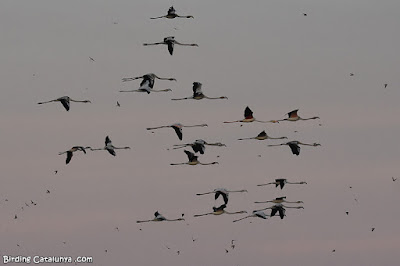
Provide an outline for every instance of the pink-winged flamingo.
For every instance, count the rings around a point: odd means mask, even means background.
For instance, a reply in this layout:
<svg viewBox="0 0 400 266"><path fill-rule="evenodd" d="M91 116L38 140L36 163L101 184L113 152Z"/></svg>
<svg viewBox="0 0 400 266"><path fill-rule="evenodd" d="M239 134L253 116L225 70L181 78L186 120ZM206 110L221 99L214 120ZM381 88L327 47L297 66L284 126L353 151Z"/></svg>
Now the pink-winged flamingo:
<svg viewBox="0 0 400 266"><path fill-rule="evenodd" d="M70 102L76 102L87 103L91 103L91 101L87 100L81 100L83 101L78 100L74 100L67 96L65 96L52 100L44 102L40 102L37 104L43 104L53 102L61 102L61 103L68 112L70 108Z"/></svg>
<svg viewBox="0 0 400 266"><path fill-rule="evenodd" d="M201 214L194 215L194 217L197 217L209 215L221 215L225 213L226 214L234 214L247 213L246 211L230 212L225 211L224 209L226 208L226 204L224 204L218 207L213 207L213 212Z"/></svg>
<svg viewBox="0 0 400 266"><path fill-rule="evenodd" d="M272 137L268 136L268 134L264 131L263 131L256 136L256 137L245 138L237 139L239 140L243 140L254 139L258 140L275 139L287 139L287 137Z"/></svg>
<svg viewBox="0 0 400 266"><path fill-rule="evenodd" d="M156 17L149 18L151 19L168 18L168 19L179 18L194 18L193 16L189 15L183 16L179 16L181 15L176 14L176 11L172 5L168 10L167 15Z"/></svg>
<svg viewBox="0 0 400 266"><path fill-rule="evenodd" d="M197 196L209 194L215 194L215 200L217 200L219 196L222 196L225 204L227 204L229 199L229 193L242 192L249 192L246 190L228 190L224 188L217 188L210 192L200 193L195 194L197 195Z"/></svg>
<svg viewBox="0 0 400 266"><path fill-rule="evenodd" d="M200 152L200 154L204 154L205 149L205 145L213 146L217 146L221 147L223 146L225 147L227 145L217 142L219 143L208 143L205 141L201 139L199 139L194 142L195 143L183 144L175 144L173 149L178 149L183 148L189 146L191 146L193 150L195 153Z"/></svg>
<svg viewBox="0 0 400 266"><path fill-rule="evenodd" d="M276 146L288 145L290 148L293 154L298 156L300 153L300 146L298 145L313 146L322 146L318 143L308 144L300 142L301 141L290 141L290 142L278 144L270 145L268 145L269 147Z"/></svg>
<svg viewBox="0 0 400 266"><path fill-rule="evenodd" d="M179 139L182 140L183 135L182 134L182 128L185 127L205 127L209 126L207 124L193 125L189 126L185 126L179 123L177 123L167 126L162 126L150 128L147 128L147 130L152 130L156 129L172 127L175 131Z"/></svg>
<svg viewBox="0 0 400 266"><path fill-rule="evenodd" d="M123 78L122 81L125 82L134 80L139 79L143 79L140 84L140 85L139 89L133 90L122 90L119 92L146 92L150 95L150 92L163 92L172 91L171 89L155 90L153 89L155 82L155 78L162 80L176 81L176 79L174 78L162 78L153 73L149 73L142 76L130 78Z"/></svg>
<svg viewBox="0 0 400 266"><path fill-rule="evenodd" d="M307 184L307 183L303 181L297 182L290 182L286 180L288 179L281 178L279 179L275 179L275 182L273 182L262 184L256 185L258 186L275 185L275 187L281 186L280 187L282 190L286 183L287 184Z"/></svg>
<svg viewBox="0 0 400 266"><path fill-rule="evenodd" d="M70 160L71 161L73 154L73 152L80 151L81 151L86 154L86 149L90 149L92 147L75 146L70 149L66 151L58 153L60 154L58 155L61 155L65 153L67 153L66 164L69 164Z"/></svg>
<svg viewBox="0 0 400 266"><path fill-rule="evenodd" d="M180 100L193 99L197 100L206 99L229 99L225 96L215 97L209 97L203 94L202 89L202 83L198 82L193 82L193 96L189 97L181 98L170 99L173 100Z"/></svg>
<svg viewBox="0 0 400 266"><path fill-rule="evenodd" d="M242 122L247 123L257 121L255 122L267 123L271 122L272 123L277 123L279 122L275 120L265 121L256 120L253 116L253 113L251 109L247 106L245 109L244 114L245 119L233 121L223 122L225 123L229 123Z"/></svg>
<svg viewBox="0 0 400 266"><path fill-rule="evenodd" d="M182 218L172 219L168 219L166 218L157 211L154 214L155 217L153 219L149 220L140 220L136 222L138 223L153 222L170 221L180 221L184 220L183 216Z"/></svg>
<svg viewBox="0 0 400 266"><path fill-rule="evenodd" d="M115 150L118 149L130 149L130 147L117 147L113 146L113 145L109 136L106 136L105 142L105 146L103 148L91 149L92 151L101 150L107 150L111 155L116 156Z"/></svg>
<svg viewBox="0 0 400 266"><path fill-rule="evenodd" d="M169 165L182 165L186 164L191 165L195 165L199 164L202 165L207 165L218 164L218 162L204 163L199 162L198 160L198 156L195 156L194 153L193 153L189 151L185 150L183 151L187 154L189 161L184 163L172 163Z"/></svg>
<svg viewBox="0 0 400 266"><path fill-rule="evenodd" d="M171 37L165 37L162 42L152 43L146 43L142 44L145 46L154 45L159 45L161 44L166 45L168 46L168 50L171 56L172 55L173 55L174 46L175 44L183 46L199 46L196 44L184 44L177 41L176 41L174 36L169 36Z"/></svg>

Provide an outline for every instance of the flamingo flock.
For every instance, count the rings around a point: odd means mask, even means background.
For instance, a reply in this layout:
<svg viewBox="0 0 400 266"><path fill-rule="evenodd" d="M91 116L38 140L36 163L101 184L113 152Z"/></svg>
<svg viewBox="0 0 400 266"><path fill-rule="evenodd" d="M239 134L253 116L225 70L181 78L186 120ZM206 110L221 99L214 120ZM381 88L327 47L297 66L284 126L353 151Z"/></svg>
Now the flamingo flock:
<svg viewBox="0 0 400 266"><path fill-rule="evenodd" d="M222 204L213 207L209 206L204 208L210 211L193 215L193 217L212 216L218 216L224 214L232 215L245 214L250 213L245 210L230 210L231 205L230 196L234 193L249 193L248 189L230 190L223 188L215 188L214 190L195 194L196 196L200 196L214 194L215 203L222 200ZM304 209L304 206L291 206L282 204L303 204L303 201L287 201L285 195L271 200L259 201L253 201L257 204L274 204L259 210L252 210L251 214L231 221L235 223L250 218L259 218L265 220L278 215L282 219L287 218L286 209ZM173 150L190 147L194 152L184 149L188 162L170 163L171 166L186 165L219 165L219 162L213 161L204 163L199 161L199 157L204 157L206 146L223 147L228 149L227 145L220 142L208 142L202 139L196 139L194 142L182 144L173 144ZM148 73L142 76L122 78L122 82L128 82L137 80L141 80L139 86L134 89L128 90L119 90L119 92L143 92L149 94L156 92L172 92L171 88L159 89L154 88L156 79L166 81L178 81L174 78L160 77L153 73ZM254 122L275 124L279 127L280 122L288 121L291 122L321 119L317 115L307 118L303 118L298 115L298 109L292 111L287 114L287 118L274 120L258 120L253 116L253 112L249 106L243 105L246 106L242 119L238 120L221 122L221 124L230 123L250 123ZM61 155L66 154L65 164L69 165L74 153L82 152L84 154L94 151L106 151L111 155L115 157L117 155L116 150L130 150L131 146L114 146L108 134L105 138L104 147L94 148L91 146L74 146L68 150L58 154ZM194 100L228 100L228 96L222 96L210 97L204 94L202 88L202 83L193 81L192 94L193 95L181 98L172 98L173 101ZM183 139L183 127L189 128L198 127L204 128L209 124L194 124L184 125L180 123L145 128L149 131L165 128L172 128L181 142ZM187 46L192 46L199 47L194 43L182 43L177 41L174 36L164 37L162 42L148 43L143 43L144 46L166 45L171 56L174 54L174 45ZM278 144L269 144L268 147L283 146L289 146L293 154L299 156L300 154L300 145L313 147L322 146L318 143L304 143L296 140L292 140L287 142ZM88 100L74 100L67 96L64 96L50 101L38 102L39 105L54 102L60 102L66 111L70 111L70 102L85 103L92 103ZM179 218L169 219L162 215L160 212L156 211L152 219L142 220L137 220L138 223L185 221L184 214ZM256 136L236 139L240 141L247 140L267 140L272 142L282 139L288 139L288 137L280 135L274 137L270 136L264 130ZM285 185L294 185L308 184L304 181L299 181L295 182L289 181L285 178L278 178L273 181L263 184L256 185L263 186L274 185L282 190ZM149 18L154 19L195 18L190 15L181 16L177 14L175 9L172 5L168 10L166 15ZM184 138L192 135L189 129ZM121 107L119 101L116 101L116 106ZM270 210L270 215L263 211ZM268 149L268 152L274 152L273 149ZM238 200L244 200L239 196L237 196ZM222 162L220 166L214 168L223 167ZM189 48L187 52L192 52ZM91 61L96 61L90 57ZM18 218L16 214L14 219ZM177 105L181 104L176 102Z"/></svg>

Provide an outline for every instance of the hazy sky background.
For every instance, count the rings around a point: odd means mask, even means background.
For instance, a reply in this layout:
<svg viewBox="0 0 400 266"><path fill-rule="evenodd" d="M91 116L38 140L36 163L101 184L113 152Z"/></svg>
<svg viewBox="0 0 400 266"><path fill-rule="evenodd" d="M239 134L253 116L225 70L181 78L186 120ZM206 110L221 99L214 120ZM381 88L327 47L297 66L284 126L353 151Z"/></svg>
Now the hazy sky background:
<svg viewBox="0 0 400 266"><path fill-rule="evenodd" d="M0 255L93 256L95 265L369 265L396 265L399 261L400 179L394 183L390 177L399 177L399 93L400 2L396 0L374 1L370 0L334 1L301 0L241 1L130 1L124 0L106 1L2 0L0 4L0 78L2 87L0 91L0 131L2 136L0 203ZM212 211L215 202L212 195L197 197L196 193L211 191L218 186L233 189L247 189L249 193L231 193L227 211L253 210L265 206L254 202L286 195L289 201L304 200L304 210L288 210L286 219L249 219L236 223L231 221L243 215L228 215L193 218L194 214ZM224 142L228 147L207 147L205 154L198 157L201 162L219 161L219 165L203 166L172 166L168 164L188 161L182 150L168 150L175 144L191 142L199 138L212 142ZM121 83L123 77L140 76L151 72L163 77L175 77L178 82L156 80L155 89L172 88L170 93L118 93L122 89L138 89L140 81ZM319 142L321 147L303 147L300 156L294 156L288 147L267 147L282 141L275 140L239 142L238 138L255 136L263 130L272 136L283 136L308 143ZM320 120L274 123L226 124L221 122L242 119L245 106L250 106L258 120L282 119L288 111L299 108L301 117L320 116ZM57 154L76 145L103 147L107 134L116 146L131 146L132 150L117 150L116 158L104 151L75 154L70 164L65 166L65 157ZM173 101L169 99L190 96L193 81L203 82L203 92L210 97L227 96L229 100ZM175 47L174 55L170 56L165 46L143 47L143 42L158 42L169 35L184 43L197 43L199 47ZM183 128L183 142L179 141L172 129L161 129L151 133L145 128L171 124L176 122L186 125L208 123L208 128ZM136 224L136 220L151 219L156 209L168 218L176 218L185 212L186 222ZM65 95L78 100L90 99L92 104L71 103L71 110L67 113L59 102L37 106L37 102L55 99ZM288 186L283 189L255 186L281 177L294 181L307 181L308 185ZM152 20L148 18L164 15L172 4L181 15L194 15L194 19ZM230 250L231 239L236 239L236 249ZM32 199L38 205L25 207Z"/></svg>

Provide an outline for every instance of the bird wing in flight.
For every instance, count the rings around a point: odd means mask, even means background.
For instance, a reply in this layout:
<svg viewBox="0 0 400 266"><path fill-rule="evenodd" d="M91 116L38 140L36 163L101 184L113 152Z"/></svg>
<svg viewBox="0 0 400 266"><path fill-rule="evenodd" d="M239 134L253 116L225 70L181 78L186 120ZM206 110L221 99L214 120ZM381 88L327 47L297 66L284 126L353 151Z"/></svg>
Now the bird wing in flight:
<svg viewBox="0 0 400 266"><path fill-rule="evenodd" d="M179 139L182 140L183 135L182 132L182 128L174 126L173 127L173 128L175 131Z"/></svg>
<svg viewBox="0 0 400 266"><path fill-rule="evenodd" d="M106 146L106 149L111 155L116 156L115 150L111 148L107 148Z"/></svg>
<svg viewBox="0 0 400 266"><path fill-rule="evenodd" d="M297 113L299 109L295 109L297 110L294 110L290 112L287 114L289 118L294 118L298 117Z"/></svg>
<svg viewBox="0 0 400 266"><path fill-rule="evenodd" d="M197 156L193 155L195 154L189 151L185 150L183 151L187 154L189 161L194 161L192 160L197 159Z"/></svg>
<svg viewBox="0 0 400 266"><path fill-rule="evenodd" d="M67 151L67 153L66 164L67 164L71 161L73 154L73 152L71 151Z"/></svg>
<svg viewBox="0 0 400 266"><path fill-rule="evenodd" d="M168 46L168 52L169 50L170 55L173 55L174 43L169 41L167 44Z"/></svg>
<svg viewBox="0 0 400 266"><path fill-rule="evenodd" d="M299 145L290 143L291 144L288 144L291 149L292 153L298 156L300 152L300 147Z"/></svg>
<svg viewBox="0 0 400 266"><path fill-rule="evenodd" d="M263 132L259 133L257 137L266 137L267 135L265 131L261 131Z"/></svg>
<svg viewBox="0 0 400 266"><path fill-rule="evenodd" d="M244 113L244 117L247 119L249 119L253 118L253 114L252 110L248 107L247 106Z"/></svg>
<svg viewBox="0 0 400 266"><path fill-rule="evenodd" d="M111 144L111 140L110 140L109 136L106 136L105 142L105 146L108 146L106 145Z"/></svg>
<svg viewBox="0 0 400 266"><path fill-rule="evenodd" d="M66 110L69 111L70 107L70 102L68 98L64 98L60 99L60 101Z"/></svg>

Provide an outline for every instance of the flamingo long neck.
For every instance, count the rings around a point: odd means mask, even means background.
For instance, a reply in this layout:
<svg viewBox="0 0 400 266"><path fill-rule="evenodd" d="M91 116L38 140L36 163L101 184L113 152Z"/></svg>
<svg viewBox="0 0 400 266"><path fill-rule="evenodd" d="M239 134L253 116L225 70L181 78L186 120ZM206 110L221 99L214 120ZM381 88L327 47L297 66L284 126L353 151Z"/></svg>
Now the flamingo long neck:
<svg viewBox="0 0 400 266"><path fill-rule="evenodd" d="M150 91L155 92L163 92L172 91L170 89L166 89L158 90L153 89Z"/></svg>
<svg viewBox="0 0 400 266"><path fill-rule="evenodd" d="M194 215L194 217L198 217L203 216L214 214L215 213L204 213L206 214L202 214Z"/></svg>
<svg viewBox="0 0 400 266"><path fill-rule="evenodd" d="M287 137L275 137L277 138L273 137L267 137L270 139L287 139Z"/></svg>
<svg viewBox="0 0 400 266"><path fill-rule="evenodd" d="M160 127L147 128L147 130L150 130L164 128L169 127L171 126L158 126Z"/></svg>
<svg viewBox="0 0 400 266"><path fill-rule="evenodd" d="M172 163L169 165L182 165L187 164L189 163Z"/></svg>
<svg viewBox="0 0 400 266"><path fill-rule="evenodd" d="M228 98L224 96L218 97L209 97L205 95L204 94L204 98L209 99L226 99Z"/></svg>
<svg viewBox="0 0 400 266"><path fill-rule="evenodd" d="M143 220L141 221L137 221L137 223L151 222L155 220Z"/></svg>
<svg viewBox="0 0 400 266"><path fill-rule="evenodd" d="M90 101L86 100L76 100L70 99L70 101L75 102L85 102L86 103Z"/></svg>
<svg viewBox="0 0 400 266"><path fill-rule="evenodd" d="M221 143L217 142L219 143L205 143L205 145L214 146L224 146L226 145Z"/></svg>
<svg viewBox="0 0 400 266"><path fill-rule="evenodd" d="M298 119L303 120L308 120L319 119L319 117L315 117L305 118L301 118L301 117Z"/></svg>
<svg viewBox="0 0 400 266"><path fill-rule="evenodd" d="M186 97L184 98L175 98L170 100L180 100L193 99L193 97Z"/></svg>
<svg viewBox="0 0 400 266"><path fill-rule="evenodd" d="M198 195L203 195L216 193L214 191L213 192L199 193L195 194Z"/></svg>
<svg viewBox="0 0 400 266"><path fill-rule="evenodd" d="M185 127L204 127L208 125L206 124L200 124L202 125L198 125L184 126Z"/></svg>
<svg viewBox="0 0 400 266"><path fill-rule="evenodd" d="M239 140L246 140L253 139L257 139L257 137L248 137L250 138L246 138L238 139Z"/></svg>
<svg viewBox="0 0 400 266"><path fill-rule="evenodd" d="M218 162L204 163L197 162L202 165L207 165L218 164Z"/></svg>
<svg viewBox="0 0 400 266"><path fill-rule="evenodd" d="M182 218L179 218L175 219L167 219L164 221L181 221L185 219Z"/></svg>

